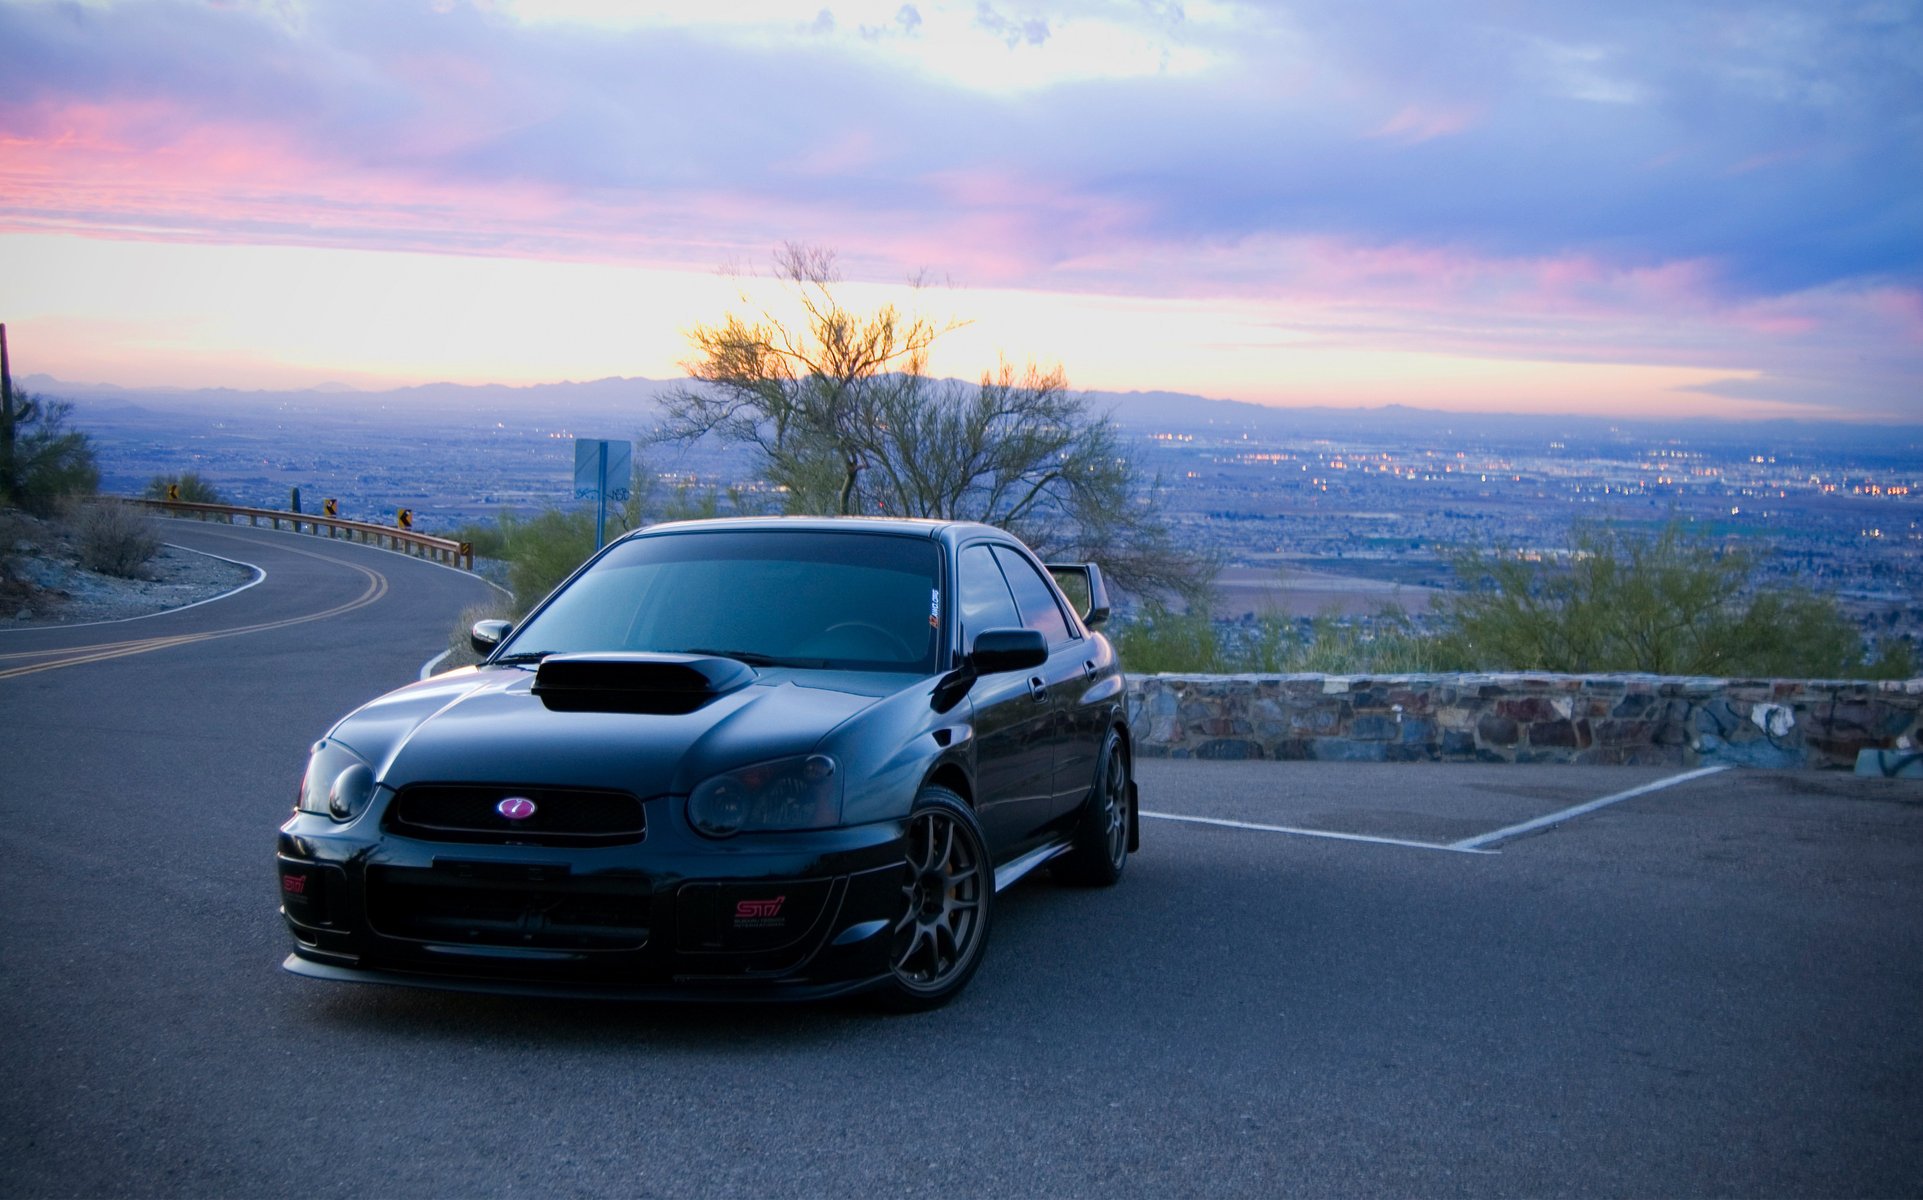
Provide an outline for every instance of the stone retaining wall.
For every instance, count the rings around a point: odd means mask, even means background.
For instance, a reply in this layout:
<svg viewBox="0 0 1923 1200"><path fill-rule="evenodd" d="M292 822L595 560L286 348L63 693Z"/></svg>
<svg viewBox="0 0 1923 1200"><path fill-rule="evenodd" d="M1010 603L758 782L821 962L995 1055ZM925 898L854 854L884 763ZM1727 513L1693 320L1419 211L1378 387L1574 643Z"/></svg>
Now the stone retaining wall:
<svg viewBox="0 0 1923 1200"><path fill-rule="evenodd" d="M1716 763L1778 768L1853 767L1862 749L1914 750L1922 741L1923 679L1895 682L1749 680L1631 675L1474 674L1355 677L1313 675L1129 676L1129 700L1138 754L1151 757L1365 761L1453 761L1687 766Z"/></svg>

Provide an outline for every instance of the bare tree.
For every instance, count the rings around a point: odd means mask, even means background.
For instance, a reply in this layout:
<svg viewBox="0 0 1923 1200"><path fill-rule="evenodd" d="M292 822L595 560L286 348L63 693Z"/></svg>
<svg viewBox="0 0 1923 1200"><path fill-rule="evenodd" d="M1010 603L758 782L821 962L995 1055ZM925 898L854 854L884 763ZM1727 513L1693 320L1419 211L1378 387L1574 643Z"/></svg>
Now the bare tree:
<svg viewBox="0 0 1923 1200"><path fill-rule="evenodd" d="M852 313L837 298L833 254L790 244L776 256L777 272L799 300L803 321L792 326L762 308L749 320L736 315L689 333L694 355L686 365L694 384L667 395L658 439L685 443L708 436L753 450L768 480L784 490L786 511L978 520L1012 530L1043 554L1098 560L1119 587L1139 593L1174 592L1194 600L1206 592L1215 569L1212 560L1176 545L1158 511L1159 487L1137 469L1118 430L1069 387L1063 371L1000 364L973 386L927 376L927 349L953 327L884 306L871 314Z"/></svg>

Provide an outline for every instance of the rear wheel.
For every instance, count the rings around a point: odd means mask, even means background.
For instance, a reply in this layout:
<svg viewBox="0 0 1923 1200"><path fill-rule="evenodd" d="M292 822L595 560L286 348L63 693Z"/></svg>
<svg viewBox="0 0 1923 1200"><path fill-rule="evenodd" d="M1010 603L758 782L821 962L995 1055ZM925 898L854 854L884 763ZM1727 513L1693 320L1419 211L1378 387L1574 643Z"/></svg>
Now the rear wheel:
<svg viewBox="0 0 1923 1200"><path fill-rule="evenodd" d="M891 930L891 977L878 996L885 1006L901 1011L922 1011L945 1004L963 989L979 965L988 935L994 873L981 829L971 809L952 790L930 785L917 796L904 841L901 904Z"/></svg>
<svg viewBox="0 0 1923 1200"><path fill-rule="evenodd" d="M1054 874L1067 882L1087 886L1110 886L1120 880L1127 862L1131 814L1130 766L1119 733L1110 729L1099 756L1096 779L1074 835L1070 849L1054 861Z"/></svg>

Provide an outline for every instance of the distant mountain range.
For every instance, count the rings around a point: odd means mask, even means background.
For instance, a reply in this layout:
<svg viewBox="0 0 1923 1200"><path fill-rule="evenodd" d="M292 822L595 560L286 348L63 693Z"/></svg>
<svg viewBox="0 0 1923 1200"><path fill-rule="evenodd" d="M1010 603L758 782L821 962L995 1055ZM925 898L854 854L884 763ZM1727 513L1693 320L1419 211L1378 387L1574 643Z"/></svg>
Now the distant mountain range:
<svg viewBox="0 0 1923 1200"><path fill-rule="evenodd" d="M1244 430L1268 437L1430 439L1451 445L1466 441L1511 444L1578 439L1584 452L1617 443L1682 438L1696 446L1751 447L1772 452L1819 447L1889 458L1923 457L1923 425L1884 426L1778 419L1759 421L1613 419L1597 416L1447 412L1396 405L1373 408L1282 408L1168 391L1087 392L1092 404L1129 430L1210 433ZM687 381L623 377L519 386L438 383L382 390L363 390L336 383L295 390L144 388L74 383L35 373L16 381L28 391L73 401L79 411L135 418L141 413L258 418L273 415L384 420L427 417L437 422L583 428L604 436L631 434L648 425L659 396Z"/></svg>

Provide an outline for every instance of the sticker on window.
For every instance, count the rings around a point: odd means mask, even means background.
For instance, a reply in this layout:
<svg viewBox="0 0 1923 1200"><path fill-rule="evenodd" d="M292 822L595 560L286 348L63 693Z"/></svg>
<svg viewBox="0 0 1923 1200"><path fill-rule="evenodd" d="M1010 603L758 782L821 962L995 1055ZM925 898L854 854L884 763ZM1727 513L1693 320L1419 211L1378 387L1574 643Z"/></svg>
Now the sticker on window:
<svg viewBox="0 0 1923 1200"><path fill-rule="evenodd" d="M929 623L932 628L939 628L940 610L940 589L931 589L931 606L929 618Z"/></svg>

